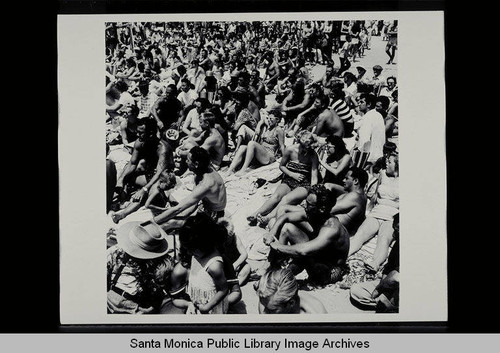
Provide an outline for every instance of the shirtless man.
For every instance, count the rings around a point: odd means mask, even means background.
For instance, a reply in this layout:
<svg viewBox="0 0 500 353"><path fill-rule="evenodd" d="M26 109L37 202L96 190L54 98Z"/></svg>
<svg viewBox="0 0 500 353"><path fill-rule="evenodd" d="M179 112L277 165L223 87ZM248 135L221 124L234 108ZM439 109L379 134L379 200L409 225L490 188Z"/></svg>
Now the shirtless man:
<svg viewBox="0 0 500 353"><path fill-rule="evenodd" d="M312 130L316 136L324 139L325 138L330 135L335 135L343 138L344 127L342 122L338 115L329 109L328 110L329 102L329 96L321 94L315 99L313 105L298 115L291 131L290 136L295 135L299 130L303 129ZM325 143L320 139L319 139L320 143Z"/></svg>
<svg viewBox="0 0 500 353"><path fill-rule="evenodd" d="M224 216L224 211L227 202L226 189L222 178L210 165L210 157L207 151L200 147L196 146L191 149L187 157L187 166L195 175L195 186L192 192L175 206L152 218L152 221L157 223L166 231L180 227L184 222L195 211L207 213L212 219L216 220Z"/></svg>
<svg viewBox="0 0 500 353"><path fill-rule="evenodd" d="M200 125L202 132L197 138L190 137L177 149L176 154L183 158L187 157L192 147L200 146L208 152L210 156L211 167L219 171L226 149L225 140L219 131L215 126L216 119L213 113L209 112L203 112L200 118Z"/></svg>
<svg viewBox="0 0 500 353"><path fill-rule="evenodd" d="M174 170L173 152L171 146L166 142L157 137L157 127L155 119L145 118L138 121L136 129L138 137L134 144L130 160L124 168L123 171L117 181L116 186L118 192L122 198L127 197L135 187L142 187L132 197L132 201L141 202L148 193L151 188L158 180L161 174L165 170Z"/></svg>
<svg viewBox="0 0 500 353"><path fill-rule="evenodd" d="M328 183L324 186L330 189L341 193L337 198L335 206L331 209L330 214L336 217L341 222L351 235L354 235L357 229L364 220L365 216L367 201L367 197L364 190L368 180L368 175L366 171L357 167L351 167L344 178L344 186L342 191L339 185Z"/></svg>
<svg viewBox="0 0 500 353"><path fill-rule="evenodd" d="M317 119L315 128L313 132L317 137L324 138L328 136L333 135L338 136L342 138L344 137L344 126L342 121L338 115L332 110L328 109L329 103L329 97L326 95L322 95L315 99L314 105L316 110L320 112ZM321 139L319 139L321 144Z"/></svg>
<svg viewBox="0 0 500 353"><path fill-rule="evenodd" d="M269 91L270 91L277 85L280 69L278 62L276 61L272 52L268 52L264 57L266 70L264 79L264 83Z"/></svg>
<svg viewBox="0 0 500 353"><path fill-rule="evenodd" d="M288 212L279 217L270 232L263 237L264 244L270 245L272 250L269 256L292 257L292 262L288 265L295 275L306 269L309 281L314 284L323 285L336 282L341 279L346 261L349 247L349 233L339 220L335 217L330 215L329 211L335 204L335 200L330 191L322 185L316 185L311 188L307 197L305 209Z"/></svg>

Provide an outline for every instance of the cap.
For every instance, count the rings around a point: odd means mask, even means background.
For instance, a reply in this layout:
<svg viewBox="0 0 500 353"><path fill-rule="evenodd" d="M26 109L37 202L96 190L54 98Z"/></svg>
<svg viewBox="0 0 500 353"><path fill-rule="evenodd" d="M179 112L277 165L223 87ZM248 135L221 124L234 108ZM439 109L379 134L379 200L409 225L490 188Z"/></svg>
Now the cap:
<svg viewBox="0 0 500 353"><path fill-rule="evenodd" d="M380 70L380 71L384 69L379 65L375 65L373 68L373 70Z"/></svg>

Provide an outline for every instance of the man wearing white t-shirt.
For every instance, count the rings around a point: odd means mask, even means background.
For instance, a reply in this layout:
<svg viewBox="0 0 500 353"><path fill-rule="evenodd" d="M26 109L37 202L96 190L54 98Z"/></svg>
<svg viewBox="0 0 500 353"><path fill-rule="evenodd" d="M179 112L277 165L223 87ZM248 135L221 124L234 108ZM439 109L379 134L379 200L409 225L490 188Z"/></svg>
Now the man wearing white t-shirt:
<svg viewBox="0 0 500 353"><path fill-rule="evenodd" d="M180 92L177 97L177 98L182 104L184 109L191 107L194 103L194 101L198 98L198 94L191 88L191 82L186 78L185 78L181 80L181 83Z"/></svg>
<svg viewBox="0 0 500 353"><path fill-rule="evenodd" d="M382 116L375 108L376 97L372 94L365 94L365 93L360 96L358 108L360 112L364 114L361 120L358 132L358 141L356 146L358 150L364 150L365 143L370 142L368 162L369 164L373 164L379 158L383 156L383 147L386 141L384 120Z"/></svg>

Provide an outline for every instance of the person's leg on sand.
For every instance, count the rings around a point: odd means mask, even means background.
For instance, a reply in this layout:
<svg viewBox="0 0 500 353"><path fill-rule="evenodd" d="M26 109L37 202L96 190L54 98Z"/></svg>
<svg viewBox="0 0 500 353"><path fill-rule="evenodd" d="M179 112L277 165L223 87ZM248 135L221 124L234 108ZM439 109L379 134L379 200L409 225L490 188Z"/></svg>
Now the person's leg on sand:
<svg viewBox="0 0 500 353"><path fill-rule="evenodd" d="M356 233L350 240L350 244L348 256L350 256L358 251L363 245L365 243L369 240L376 235L379 230L380 225L378 220L372 217L367 217L363 223L361 224Z"/></svg>

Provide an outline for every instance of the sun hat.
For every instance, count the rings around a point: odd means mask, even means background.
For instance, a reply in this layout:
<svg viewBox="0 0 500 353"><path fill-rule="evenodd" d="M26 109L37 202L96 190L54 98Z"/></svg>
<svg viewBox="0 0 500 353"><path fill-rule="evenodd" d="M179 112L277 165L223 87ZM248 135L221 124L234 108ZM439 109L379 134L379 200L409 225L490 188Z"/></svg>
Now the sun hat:
<svg viewBox="0 0 500 353"><path fill-rule="evenodd" d="M123 224L117 231L117 243L126 253L135 258L142 259L152 259L157 258L166 254L168 250L168 243L166 239L167 235L160 226L152 222L143 222L136 221Z"/></svg>

